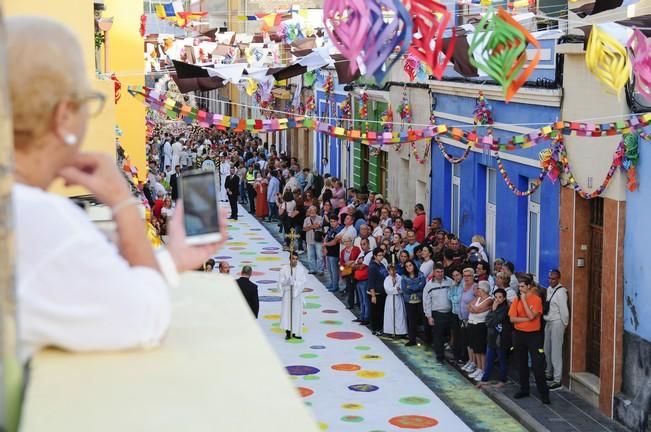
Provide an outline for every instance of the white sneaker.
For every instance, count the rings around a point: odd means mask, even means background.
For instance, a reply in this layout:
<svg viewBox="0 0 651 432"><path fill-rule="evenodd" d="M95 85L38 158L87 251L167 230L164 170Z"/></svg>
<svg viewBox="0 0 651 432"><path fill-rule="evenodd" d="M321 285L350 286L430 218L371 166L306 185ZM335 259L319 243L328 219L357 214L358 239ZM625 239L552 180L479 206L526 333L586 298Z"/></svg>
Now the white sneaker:
<svg viewBox="0 0 651 432"><path fill-rule="evenodd" d="M470 366L471 366L472 362L472 360L471 362L470 360L466 362L461 368L462 371L467 371Z"/></svg>
<svg viewBox="0 0 651 432"><path fill-rule="evenodd" d="M477 369L477 367L475 363L473 362L466 371L469 374L473 374Z"/></svg>
<svg viewBox="0 0 651 432"><path fill-rule="evenodd" d="M484 373L481 369L477 368L475 372L468 376L475 381L479 381L483 377L483 373Z"/></svg>

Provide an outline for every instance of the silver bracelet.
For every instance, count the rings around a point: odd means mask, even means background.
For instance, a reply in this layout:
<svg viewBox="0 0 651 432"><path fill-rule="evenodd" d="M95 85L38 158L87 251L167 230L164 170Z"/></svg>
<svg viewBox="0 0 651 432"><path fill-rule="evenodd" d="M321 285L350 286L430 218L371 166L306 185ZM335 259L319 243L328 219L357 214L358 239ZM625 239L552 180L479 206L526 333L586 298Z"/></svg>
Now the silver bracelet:
<svg viewBox="0 0 651 432"><path fill-rule="evenodd" d="M140 200L134 197L130 197L120 202L114 206L111 207L112 216L115 217L119 212L125 208L133 205L137 205L141 204Z"/></svg>

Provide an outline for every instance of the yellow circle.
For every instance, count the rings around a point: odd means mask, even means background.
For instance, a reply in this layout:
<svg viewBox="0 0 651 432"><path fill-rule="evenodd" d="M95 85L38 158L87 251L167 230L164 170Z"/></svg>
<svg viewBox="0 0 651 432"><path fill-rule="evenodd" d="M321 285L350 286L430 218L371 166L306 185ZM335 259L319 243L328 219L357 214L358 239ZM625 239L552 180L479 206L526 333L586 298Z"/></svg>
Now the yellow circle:
<svg viewBox="0 0 651 432"><path fill-rule="evenodd" d="M359 403L344 403L346 404L342 404L341 406L343 409L352 410L359 410L363 409L363 405Z"/></svg>
<svg viewBox="0 0 651 432"><path fill-rule="evenodd" d="M323 422L318 422L318 426L320 430L324 431L328 429L329 428L328 424L327 424Z"/></svg>
<svg viewBox="0 0 651 432"><path fill-rule="evenodd" d="M261 257L256 257L256 261L266 262L281 261L282 259L281 257L271 256L259 256Z"/></svg>
<svg viewBox="0 0 651 432"><path fill-rule="evenodd" d="M357 372L357 376L361 378L372 379L385 377L385 373L380 371L370 370L364 370Z"/></svg>
<svg viewBox="0 0 651 432"><path fill-rule="evenodd" d="M365 354L367 355L363 355L362 358L364 360L382 360L382 357L378 355L372 354Z"/></svg>
<svg viewBox="0 0 651 432"><path fill-rule="evenodd" d="M283 330L278 327L274 327L270 330L274 333L279 334L283 334L284 332L284 330Z"/></svg>
<svg viewBox="0 0 651 432"><path fill-rule="evenodd" d="M278 320L281 318L280 314L266 314L268 315L264 315L263 318L269 320Z"/></svg>
<svg viewBox="0 0 651 432"><path fill-rule="evenodd" d="M229 242L225 245L228 246L247 246L248 243L246 242Z"/></svg>

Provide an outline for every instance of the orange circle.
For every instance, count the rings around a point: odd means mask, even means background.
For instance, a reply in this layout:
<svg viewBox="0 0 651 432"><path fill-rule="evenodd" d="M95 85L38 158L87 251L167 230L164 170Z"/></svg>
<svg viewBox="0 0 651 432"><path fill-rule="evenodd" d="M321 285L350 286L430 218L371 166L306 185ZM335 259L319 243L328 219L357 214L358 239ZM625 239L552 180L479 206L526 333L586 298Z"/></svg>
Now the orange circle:
<svg viewBox="0 0 651 432"><path fill-rule="evenodd" d="M343 363L345 364L336 364L331 366L331 369L338 371L348 371L348 372L361 370L361 366L354 364L347 364Z"/></svg>
<svg viewBox="0 0 651 432"><path fill-rule="evenodd" d="M431 427L435 426L439 423L436 419L428 417L416 415L406 415L394 417L389 420L389 423L397 427L405 429L422 429Z"/></svg>
<svg viewBox="0 0 651 432"><path fill-rule="evenodd" d="M311 396L314 392L313 390L308 388L302 387L298 387L298 390L300 394L303 398Z"/></svg>

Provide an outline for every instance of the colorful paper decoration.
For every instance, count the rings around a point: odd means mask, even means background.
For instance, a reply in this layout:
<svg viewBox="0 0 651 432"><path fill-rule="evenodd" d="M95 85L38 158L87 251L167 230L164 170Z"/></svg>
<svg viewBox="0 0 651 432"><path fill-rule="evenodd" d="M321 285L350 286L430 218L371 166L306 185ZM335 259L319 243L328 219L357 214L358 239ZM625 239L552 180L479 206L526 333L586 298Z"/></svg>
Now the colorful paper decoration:
<svg viewBox="0 0 651 432"><path fill-rule="evenodd" d="M405 130L405 122L410 130L413 127L411 126L412 120L411 109L406 88L404 88L402 97L401 102L398 106L398 110L401 120L401 131Z"/></svg>
<svg viewBox="0 0 651 432"><path fill-rule="evenodd" d="M608 87L618 94L622 90L629 78L631 72L631 68L626 49L619 41L604 31L600 29L597 25L593 25L589 39L586 48L585 58L587 69Z"/></svg>
<svg viewBox="0 0 651 432"><path fill-rule="evenodd" d="M506 170L500 157L497 151L494 156L495 156L498 170L505 182L510 191L514 193L516 196L521 197L528 196L534 193L542 185L544 178L546 174L546 170L543 168L539 174L537 178L534 179L528 189L523 191L518 188L511 180Z"/></svg>
<svg viewBox="0 0 651 432"><path fill-rule="evenodd" d="M493 125L493 118L492 114L493 110L492 106L486 100L482 91L480 91L473 111L473 123L476 125Z"/></svg>
<svg viewBox="0 0 651 432"><path fill-rule="evenodd" d="M323 6L324 25L334 45L344 57L350 61L350 72L353 73L358 70L357 60L365 46L371 23L370 18L370 12L365 0L325 0Z"/></svg>
<svg viewBox="0 0 651 432"><path fill-rule="evenodd" d="M433 0L407 0L407 6L413 22L413 35L418 37L413 37L409 52L418 59L430 67L432 73L437 79L441 79L454 51L456 40L456 29L452 26L452 36L449 40L448 50L443 53L443 36L452 16L445 6Z"/></svg>
<svg viewBox="0 0 651 432"><path fill-rule="evenodd" d="M501 8L498 8L497 13L490 10L475 28L484 30L475 32L469 46L470 61L476 68L488 74L503 87L505 101L509 102L527 80L539 62L541 54L539 42L520 24ZM527 56L527 47L530 43L535 49L534 57L526 68ZM479 59L474 57L479 53Z"/></svg>
<svg viewBox="0 0 651 432"><path fill-rule="evenodd" d="M368 107L369 97L367 92L363 91L362 91L360 99L361 99L361 102L359 110L359 115L360 119L365 121L364 124L364 131L368 133Z"/></svg>
<svg viewBox="0 0 651 432"><path fill-rule="evenodd" d="M388 105L388 108L381 114L380 119L383 131L386 132L391 132L393 129L393 111L391 105Z"/></svg>
<svg viewBox="0 0 651 432"><path fill-rule="evenodd" d="M473 142L469 142L463 154L459 158L455 158L450 155L446 150L444 145L441 139L438 136L433 139L435 139L442 154L445 159L452 164L458 164L466 160L470 153L473 146Z"/></svg>
<svg viewBox="0 0 651 432"><path fill-rule="evenodd" d="M632 134L626 134L623 136L624 150L622 166L627 172L628 181L627 186L630 191L635 191L639 187L639 183L637 177L636 167L639 160L639 150L638 146L639 142L639 136Z"/></svg>
<svg viewBox="0 0 651 432"><path fill-rule="evenodd" d="M430 153L431 147L431 141L427 139L425 146L424 152L423 153L423 157L419 156L417 149L417 145L415 141L410 142L410 144L414 158L419 164L424 165L427 160Z"/></svg>
<svg viewBox="0 0 651 432"><path fill-rule="evenodd" d="M376 82L380 83L391 68L402 56L412 42L412 18L400 0L371 0L366 3L370 13L370 19L371 25L364 49L364 61L366 68L366 74L374 76ZM384 67L385 63L394 52L395 47L399 47L399 51L390 63Z"/></svg>
<svg viewBox="0 0 651 432"><path fill-rule="evenodd" d="M631 60L633 72L635 79L635 86L638 92L647 100L651 101L651 45L644 34L638 29L634 29L632 35L627 44L631 51Z"/></svg>
<svg viewBox="0 0 651 432"><path fill-rule="evenodd" d="M146 28L147 16L146 14L142 14L140 18L140 23L139 32L142 38L143 37L144 37L146 32Z"/></svg>

